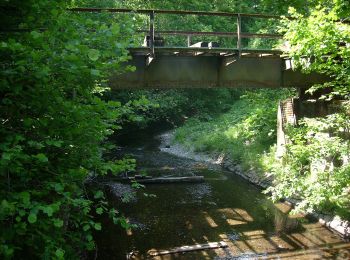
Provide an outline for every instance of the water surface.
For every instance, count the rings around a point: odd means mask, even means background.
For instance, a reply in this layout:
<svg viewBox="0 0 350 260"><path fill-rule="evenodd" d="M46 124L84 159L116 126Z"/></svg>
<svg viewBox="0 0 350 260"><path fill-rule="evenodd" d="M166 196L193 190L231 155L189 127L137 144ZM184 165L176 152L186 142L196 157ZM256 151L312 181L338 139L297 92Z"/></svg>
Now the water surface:
<svg viewBox="0 0 350 260"><path fill-rule="evenodd" d="M350 244L343 241L336 235L316 222L297 215L293 216L286 215L290 210L289 206L282 203L273 204L262 194L261 190L240 177L225 171L218 166L206 164L168 154L159 150L159 140L151 136L146 135L142 138L136 136L128 141L119 153L132 155L138 162L138 171L153 176L183 176L204 175L206 180L202 183L154 184L147 185L145 189L139 190L134 197L130 196L130 203L122 203L118 197L118 190L131 191L129 185L109 181L110 199L119 210L124 213L130 223L136 225L134 229L126 231L110 223L108 219L102 219L105 225L103 230L96 235L98 247L98 259L126 259L128 254L131 259L149 259L148 250L163 250L181 246L224 241L230 246L225 249L208 250L174 255L165 255L154 259L350 259Z"/></svg>

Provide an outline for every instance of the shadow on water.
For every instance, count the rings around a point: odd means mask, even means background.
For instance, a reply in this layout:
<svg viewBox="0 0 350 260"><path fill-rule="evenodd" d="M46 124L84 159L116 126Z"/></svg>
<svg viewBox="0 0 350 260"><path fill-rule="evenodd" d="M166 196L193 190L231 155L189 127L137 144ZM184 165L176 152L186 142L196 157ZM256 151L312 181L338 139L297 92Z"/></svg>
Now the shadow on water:
<svg viewBox="0 0 350 260"><path fill-rule="evenodd" d="M130 223L137 226L131 230L126 230L114 225L107 219L102 219L104 226L103 230L96 234L98 249L98 259L126 259L128 254L130 259L149 259L147 251L168 249L181 246L223 241L228 244L228 248L198 251L189 253L158 256L153 259L324 259L347 259L350 255L350 244L345 242L318 223L296 215L289 216L290 207L282 203L273 204L262 194L260 189L252 185L240 177L224 171L216 166L209 167L201 163L167 154L158 149L159 141L146 135L147 141L140 139L133 140L132 145L123 148L119 153L132 154L138 161L138 170L143 170L153 176L181 176L204 175L206 182L189 184L153 184L147 185L146 189L137 192L129 203L121 203L120 199L121 193L132 191L129 184L109 182L110 199L114 206L124 213ZM156 197L145 196L143 192L156 195Z"/></svg>

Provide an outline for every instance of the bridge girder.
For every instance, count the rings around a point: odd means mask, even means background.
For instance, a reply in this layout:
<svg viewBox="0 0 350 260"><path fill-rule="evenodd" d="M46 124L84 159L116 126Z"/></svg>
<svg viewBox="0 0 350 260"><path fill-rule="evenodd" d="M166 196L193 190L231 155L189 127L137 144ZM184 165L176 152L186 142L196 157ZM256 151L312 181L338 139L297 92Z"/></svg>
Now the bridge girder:
<svg viewBox="0 0 350 260"><path fill-rule="evenodd" d="M307 88L317 83L321 83L327 81L326 76L314 73L306 74L294 70L288 66L289 60L273 53L266 54L248 53L243 53L239 56L234 53L209 52L202 49L184 53L180 51L164 52L158 51L150 62L150 54L146 52L131 52L132 59L127 64L135 67L136 71L114 76L110 81L110 87L113 89L152 89L156 88L160 89L181 88L214 88L221 87L236 88L240 87L255 88L275 88L286 87Z"/></svg>

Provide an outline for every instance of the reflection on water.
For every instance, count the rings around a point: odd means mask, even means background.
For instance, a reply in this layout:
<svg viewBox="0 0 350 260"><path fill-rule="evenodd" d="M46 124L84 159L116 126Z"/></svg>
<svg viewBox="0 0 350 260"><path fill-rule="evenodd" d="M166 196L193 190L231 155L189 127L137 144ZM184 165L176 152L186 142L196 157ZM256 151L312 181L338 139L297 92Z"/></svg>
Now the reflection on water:
<svg viewBox="0 0 350 260"><path fill-rule="evenodd" d="M217 166L206 166L190 160L175 157L157 150L157 143L148 138L148 143L142 141L143 150L136 146L122 150L138 158L139 170L146 170L150 176L168 176L205 175L205 183L189 184L156 184L148 185L146 190L140 191L136 194L137 198L130 203L125 204L116 196L110 197L115 206L123 212L128 218L130 223L135 225L135 229L126 231L111 224L108 219L102 219L105 225L102 231L96 235L98 247L98 259L126 259L127 255L132 259L148 259L147 251L169 249L182 246L224 241L228 244L228 248L193 252L182 254L166 255L154 257L154 259L306 259L349 259L350 253L350 244L343 241L318 223L310 221L300 216L288 216L289 206L282 203L273 204L262 195L260 190L239 177L223 171ZM112 193L120 195L118 188L119 184L107 184ZM155 194L157 197L145 197L144 192ZM123 184L123 189L130 193L130 189Z"/></svg>

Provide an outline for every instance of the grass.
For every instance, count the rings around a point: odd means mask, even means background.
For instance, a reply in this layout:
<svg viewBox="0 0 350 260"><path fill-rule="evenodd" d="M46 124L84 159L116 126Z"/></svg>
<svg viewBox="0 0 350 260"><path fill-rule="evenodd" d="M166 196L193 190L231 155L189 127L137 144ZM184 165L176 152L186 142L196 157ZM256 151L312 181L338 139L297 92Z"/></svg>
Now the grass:
<svg viewBox="0 0 350 260"><path fill-rule="evenodd" d="M292 94L288 91L284 90L260 90L256 91L246 91L239 99L234 101L231 108L228 112L216 116L191 118L181 127L176 130L175 135L175 140L180 143L197 151L213 153L216 152L225 153L233 160L241 164L245 170L253 168L259 172L266 171L273 160L276 140L277 110L278 100Z"/></svg>

